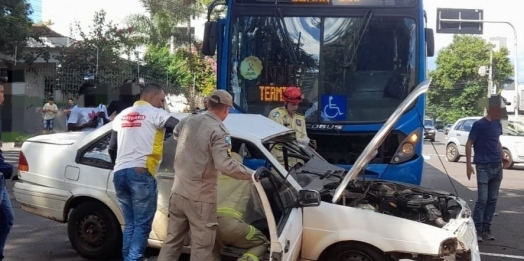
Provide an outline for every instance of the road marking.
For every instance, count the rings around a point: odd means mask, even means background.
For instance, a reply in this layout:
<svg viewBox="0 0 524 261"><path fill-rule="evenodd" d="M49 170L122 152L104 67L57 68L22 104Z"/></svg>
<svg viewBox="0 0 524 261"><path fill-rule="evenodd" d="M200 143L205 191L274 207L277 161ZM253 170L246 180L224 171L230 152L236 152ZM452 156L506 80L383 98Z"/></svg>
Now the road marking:
<svg viewBox="0 0 524 261"><path fill-rule="evenodd" d="M430 160L431 158L431 156L445 157L446 155L429 154L428 154L423 154L423 158L426 160Z"/></svg>
<svg viewBox="0 0 524 261"><path fill-rule="evenodd" d="M524 256L510 255L503 254L489 253L480 252L481 255L487 256L491 256L504 258L515 259L524 260Z"/></svg>

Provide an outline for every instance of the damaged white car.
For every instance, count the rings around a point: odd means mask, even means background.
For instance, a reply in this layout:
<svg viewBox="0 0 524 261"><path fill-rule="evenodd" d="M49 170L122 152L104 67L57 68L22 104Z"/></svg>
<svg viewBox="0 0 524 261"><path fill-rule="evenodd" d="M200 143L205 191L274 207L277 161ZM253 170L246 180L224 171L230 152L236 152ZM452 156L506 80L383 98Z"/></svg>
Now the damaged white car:
<svg viewBox="0 0 524 261"><path fill-rule="evenodd" d="M406 259L417 260L480 260L475 231L470 209L465 201L449 193L421 187L385 181L356 179L358 175L375 156L376 149L401 115L417 97L428 90L429 80L417 87L397 109L361 155L349 173L327 162L314 151L297 143L294 137L294 132L260 115L232 114L224 121L232 136L233 151L242 154L244 165L256 170L253 179L267 218L254 223L271 241L265 260L285 261L308 260L336 261L351 260L385 261ZM90 133L64 133L33 137L23 144L19 161L19 180L14 187L14 194L24 210L56 221L68 223L68 234L72 245L81 256L91 259L105 259L120 254L123 220L114 192L112 167L107 150L110 134L110 126L106 125ZM151 247L159 248L166 235L169 195L174 176L173 158L176 142L169 138L164 145L164 156L157 177L159 189L158 207L149 241ZM284 155L284 166L270 153L275 145L279 145ZM226 247L222 254L229 256L240 256L246 250ZM289 162L302 161L294 166L287 166ZM178 118L189 116L177 114Z"/></svg>

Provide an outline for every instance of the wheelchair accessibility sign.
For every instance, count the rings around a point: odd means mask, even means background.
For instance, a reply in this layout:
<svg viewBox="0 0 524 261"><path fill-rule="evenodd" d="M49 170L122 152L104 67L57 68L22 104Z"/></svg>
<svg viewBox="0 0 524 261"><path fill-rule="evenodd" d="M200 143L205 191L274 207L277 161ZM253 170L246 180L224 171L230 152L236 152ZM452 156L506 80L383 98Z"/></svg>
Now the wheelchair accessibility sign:
<svg viewBox="0 0 524 261"><path fill-rule="evenodd" d="M345 95L323 95L321 100L322 104L322 108L321 115L323 119L335 121L344 120L346 119L347 104Z"/></svg>

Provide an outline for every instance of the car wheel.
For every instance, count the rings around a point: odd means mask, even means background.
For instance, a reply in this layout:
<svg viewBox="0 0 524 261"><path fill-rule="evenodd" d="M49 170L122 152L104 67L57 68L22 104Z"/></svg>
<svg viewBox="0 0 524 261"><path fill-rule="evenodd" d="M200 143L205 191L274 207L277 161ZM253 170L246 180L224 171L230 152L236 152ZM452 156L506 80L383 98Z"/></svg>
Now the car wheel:
<svg viewBox="0 0 524 261"><path fill-rule="evenodd" d="M451 143L447 145L446 150L446 157L447 161L452 162L456 162L459 160L460 156L457 146L453 143Z"/></svg>
<svg viewBox="0 0 524 261"><path fill-rule="evenodd" d="M79 255L86 259L103 260L111 259L121 255L122 243L122 232L121 227L117 219L108 207L98 202L91 201L83 203L75 207L70 215L68 222L68 237L73 248L77 251Z"/></svg>
<svg viewBox="0 0 524 261"><path fill-rule="evenodd" d="M321 256L319 260L324 261L392 261L392 259L388 257L381 251L371 246L365 244L359 243L343 243L332 246L326 253Z"/></svg>
<svg viewBox="0 0 524 261"><path fill-rule="evenodd" d="M514 163L512 159L512 156L509 150L505 149L503 149L504 156L503 154L503 156L507 158L509 161L509 165L508 163L505 167L505 169L511 169L513 167Z"/></svg>
<svg viewBox="0 0 524 261"><path fill-rule="evenodd" d="M434 137L430 139L431 142L435 142L435 138Z"/></svg>

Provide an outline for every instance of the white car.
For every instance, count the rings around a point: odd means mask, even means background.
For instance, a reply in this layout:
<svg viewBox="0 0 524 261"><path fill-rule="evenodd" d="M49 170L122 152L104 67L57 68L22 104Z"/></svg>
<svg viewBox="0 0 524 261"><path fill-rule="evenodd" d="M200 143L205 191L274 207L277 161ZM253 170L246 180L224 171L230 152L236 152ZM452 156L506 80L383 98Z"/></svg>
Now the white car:
<svg viewBox="0 0 524 261"><path fill-rule="evenodd" d="M524 125L518 121L509 120L507 126L503 126L503 135L500 136L500 140L505 156L510 159L510 163L506 168L512 168L515 163L524 163ZM469 117L458 119L455 124L451 127L448 136L446 148L446 160L452 162L457 162L463 156L465 156L465 147L469 133L474 122L482 118L483 117ZM474 153L472 149L472 157Z"/></svg>
<svg viewBox="0 0 524 261"><path fill-rule="evenodd" d="M267 218L255 224L271 241L265 260L295 261L300 260L321 260L325 261L360 260L380 261L408 259L417 260L480 260L476 234L469 207L465 201L447 192L405 184L376 180L358 180L357 175L376 154L376 150L403 113L418 96L426 91L429 85L429 80L415 89L394 113L360 156L352 169L347 173L340 167L330 164L310 148L298 144L292 131L261 115L231 114L224 123L232 135L233 150L244 157L244 164L256 170L253 179ZM81 256L91 259L103 259L120 254L122 233L124 222L114 191L112 168L107 150L111 126L106 125L90 133L64 133L33 137L22 145L19 163L19 181L14 184L14 195L24 210L49 219L68 223L68 233L71 244ZM165 142L163 159L157 177L159 189L158 207L148 245L158 249L166 236L168 204L173 177L173 161L176 142L170 138ZM284 156L304 161L289 169L280 164L269 151L276 144L283 145ZM223 255L239 256L246 250L225 247ZM176 114L180 119L188 115Z"/></svg>

